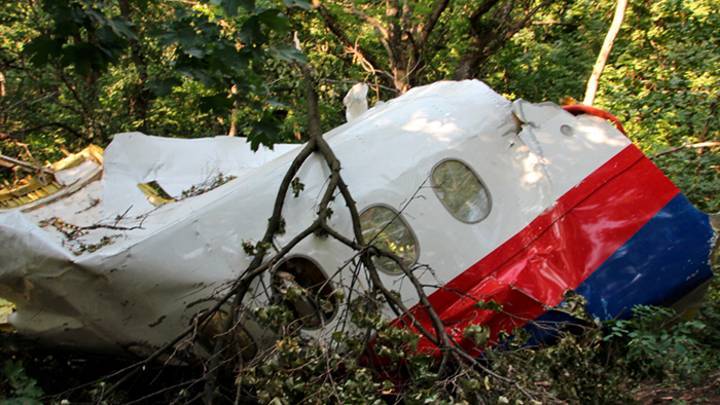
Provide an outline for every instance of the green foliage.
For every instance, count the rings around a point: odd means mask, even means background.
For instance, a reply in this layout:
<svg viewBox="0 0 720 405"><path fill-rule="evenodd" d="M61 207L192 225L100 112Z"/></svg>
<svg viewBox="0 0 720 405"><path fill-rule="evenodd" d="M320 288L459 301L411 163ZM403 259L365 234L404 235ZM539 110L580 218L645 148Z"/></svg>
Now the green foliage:
<svg viewBox="0 0 720 405"><path fill-rule="evenodd" d="M609 332L604 339L621 347L624 352L623 361L630 372L641 378L653 378L668 381L690 381L695 384L703 382L706 377L720 367L720 354L717 349L718 323L707 323L707 317L689 320L681 319L671 308L638 306L634 310L632 319L611 322L608 326ZM717 322L717 315L712 307L706 307L705 311L710 312Z"/></svg>
<svg viewBox="0 0 720 405"><path fill-rule="evenodd" d="M619 116L631 139L651 156L677 146L720 139L720 121L718 117L718 88L720 84L720 38L716 33L720 18L716 2L712 0L677 1L665 0L653 2L633 2L629 4L626 18L601 79L596 105ZM539 19L548 23L531 25L514 37L509 44L491 60L482 73L491 86L507 95L535 101L548 100L558 102L567 95L581 101L586 83L613 12L613 3L590 0L577 0L545 9ZM700 209L710 212L720 211L720 169L718 162L720 147L697 149L683 149L657 158L656 162Z"/></svg>
<svg viewBox="0 0 720 405"><path fill-rule="evenodd" d="M7 97L0 98L0 130L25 142L37 161L58 159L62 147L72 150L93 142L104 146L114 133L139 129L156 135L194 137L228 133L234 121L236 134L248 136L255 146L302 139L305 125L304 93L291 63L310 61L320 79L320 113L328 128L343 123L342 96L356 80L371 83L370 102L395 96L350 58L305 1L206 0L194 3L127 0L130 12L122 12L121 1L75 0L63 3L49 0L37 3L4 3L0 8L0 69L6 76ZM720 83L717 28L720 18L712 0L665 1L632 3L600 84L597 104L620 116L633 140L650 155L682 145L719 139L717 87ZM568 95L579 100L613 12L613 3L594 0L573 0L542 7L535 21L514 35L505 47L490 57L475 75L511 98L557 101ZM684 149L657 157L656 161L700 209L713 212L720 210L719 148ZM417 77L421 84L451 77L460 57L467 51L468 14L471 3L457 2L441 18L442 33L430 38L433 51ZM358 28L358 44L371 50L382 62L387 57L375 31L338 1L326 4L337 16L339 25ZM384 5L366 2L355 4L370 16L387 22ZM415 2L410 23L417 24L432 10L432 1ZM23 150L3 141L3 153L28 158ZM296 32L303 54L291 45L290 33Z"/></svg>
<svg viewBox="0 0 720 405"><path fill-rule="evenodd" d="M489 339L490 335L490 330L488 327L481 325L472 325L465 328L463 332L464 337L468 339L476 345L481 347L486 345Z"/></svg>
<svg viewBox="0 0 720 405"><path fill-rule="evenodd" d="M303 55L289 46L289 21L285 13L286 5L266 2L257 5L251 1L204 1L194 4L140 0L127 0L115 2L80 0L64 3L50 0L36 4L3 3L0 7L0 71L5 74L8 97L0 98L0 131L29 145L34 157L41 160L58 158L61 146L74 150L91 142L105 146L113 133L140 129L146 132L168 136L205 136L228 132L231 122L236 122L236 133L248 136L255 148L262 144L269 145L286 140L286 134L279 129L288 113L286 103L275 101L266 80L266 68L277 69L280 62L303 60ZM29 158L11 149L4 153ZM303 5L292 4L290 10Z"/></svg>
<svg viewBox="0 0 720 405"><path fill-rule="evenodd" d="M713 213L720 212L720 147L714 147L705 150L687 149L682 150L655 158L655 162L688 197L698 208L706 212ZM710 139L718 139L717 135Z"/></svg>
<svg viewBox="0 0 720 405"><path fill-rule="evenodd" d="M352 323L361 328L338 328L333 331L331 342L322 342L298 333L297 319L283 303L256 308L252 313L261 324L279 334L275 345L244 363L228 377L225 394L231 396L239 392L242 402L272 404L311 403L375 403L400 402L412 404L427 403L633 403L636 388L660 383L686 390L705 384L720 366L720 303L717 299L718 289L713 285L708 300L696 318L684 320L667 308L637 307L634 319L613 321L603 325L584 323L569 331L560 331L556 343L546 346L528 345L530 336L523 328L501 338L501 342L483 353L477 368L450 368L440 372L437 359L416 351L418 336L407 329L389 325L383 318L377 298L369 295L354 298L350 308ZM147 375L172 374L175 379L165 382L171 391L161 391L162 386L135 392L131 385L114 393L107 403L122 403L144 395L155 394L155 399L195 398L199 387L171 388L183 376L161 364L146 371ZM12 396L39 399L43 394L18 360L5 363L0 386ZM94 386L62 398L99 400L102 387ZM77 382L62 383L69 375L54 375L40 382L60 384L54 391L63 391ZM80 363L84 369L106 365L107 361L88 358ZM583 319L589 319L580 307L569 305L568 310ZM369 342L376 356L368 356L367 346ZM52 368L70 362L57 360ZM89 371L91 380L98 375ZM567 298L573 303L575 294Z"/></svg>
<svg viewBox="0 0 720 405"><path fill-rule="evenodd" d="M21 361L8 360L3 363L2 373L0 373L0 399L3 404L12 405L16 404L19 405L42 404L41 399L43 395L43 391L37 384L35 379L28 377Z"/></svg>
<svg viewBox="0 0 720 405"><path fill-rule="evenodd" d="M108 5L101 2L96 3L82 0L63 3L51 0L44 0L41 6L43 11L51 22L46 31L34 38L25 46L23 51L31 63L38 67L52 63L62 67L73 67L78 74L86 77L104 71L110 64L118 62L129 39L137 39L128 22L116 16L110 17L103 11Z"/></svg>
<svg viewBox="0 0 720 405"><path fill-rule="evenodd" d="M616 358L609 356L603 345L603 336L600 328L590 328L578 334L566 332L561 333L559 340L551 346L536 348L525 345L523 339L514 338L505 350L490 350L487 354L493 371L516 380L522 387L538 387L537 397L542 401L565 401L571 403L626 403L632 401L629 382L623 370L615 367ZM503 393L491 388L489 392L496 396L505 395L511 400L524 400L524 394L520 392Z"/></svg>

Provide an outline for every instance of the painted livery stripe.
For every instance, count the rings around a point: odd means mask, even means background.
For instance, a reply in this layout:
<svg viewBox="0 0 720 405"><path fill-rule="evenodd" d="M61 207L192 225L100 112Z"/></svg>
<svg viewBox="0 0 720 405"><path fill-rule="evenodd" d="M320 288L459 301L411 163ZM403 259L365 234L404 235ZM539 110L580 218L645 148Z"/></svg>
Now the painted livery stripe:
<svg viewBox="0 0 720 405"><path fill-rule="evenodd" d="M713 275L708 258L714 234L708 216L695 208L685 196L679 193L634 235L580 285L575 290L587 300L586 308L593 317L605 320L630 317L634 305L672 305L707 282ZM525 327L537 341L551 341L558 336L556 327L558 323L576 322L564 312L550 310Z"/></svg>
<svg viewBox="0 0 720 405"><path fill-rule="evenodd" d="M609 258L675 196L680 192L646 156L631 144L561 197L554 206L548 209L525 228L430 296L430 302L444 321L450 335L463 343L463 331L468 324L483 324L490 327L493 337L500 331L508 331L525 324L561 302L566 291L576 288ZM426 329L433 331L432 324L423 308L417 305L410 311ZM505 310L501 313L478 309L475 304L480 300L502 303ZM420 348L432 350L432 345L423 339ZM398 321L407 324L407 318Z"/></svg>
<svg viewBox="0 0 720 405"><path fill-rule="evenodd" d="M672 305L689 292L713 277L708 258L713 238L713 231L707 215L696 209L684 195L678 194L637 233L606 261L577 288L577 292L585 296L588 301L587 308L592 315L601 319L611 319L630 316L632 307L637 304L658 305Z"/></svg>

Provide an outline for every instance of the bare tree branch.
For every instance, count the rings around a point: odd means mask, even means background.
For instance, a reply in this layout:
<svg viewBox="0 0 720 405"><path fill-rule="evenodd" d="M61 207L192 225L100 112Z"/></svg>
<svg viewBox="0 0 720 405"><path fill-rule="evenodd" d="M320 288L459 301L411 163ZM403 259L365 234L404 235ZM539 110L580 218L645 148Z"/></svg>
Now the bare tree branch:
<svg viewBox="0 0 720 405"><path fill-rule="evenodd" d="M428 17L425 23L422 25L420 34L417 40L417 46L420 48L424 47L430 35L434 29L441 16L448 6L451 0L437 0L433 7L433 11Z"/></svg>
<svg viewBox="0 0 720 405"><path fill-rule="evenodd" d="M665 150L657 153L652 156L652 158L655 158L673 153L681 150L690 148L691 149L700 149L705 148L720 147L720 142L707 141L703 142L691 144L685 144Z"/></svg>
<svg viewBox="0 0 720 405"><path fill-rule="evenodd" d="M7 137L18 140L23 138L26 134L47 128L53 128L51 127L62 129L74 135L79 138L83 137L82 133L66 124L59 122L51 122L39 124L29 128L25 128L5 134Z"/></svg>
<svg viewBox="0 0 720 405"><path fill-rule="evenodd" d="M344 29L339 24L336 19L325 6L321 4L319 0L315 0L312 5L321 17L325 25L332 34L337 38L347 51L353 54L358 60L361 66L370 73L376 74L382 71L378 69L380 65L376 59L348 37Z"/></svg>
<svg viewBox="0 0 720 405"><path fill-rule="evenodd" d="M382 24L379 20L367 14L363 11L357 8L354 3L351 7L351 12L372 26L380 35L381 39L387 40L391 37L388 31Z"/></svg>
<svg viewBox="0 0 720 405"><path fill-rule="evenodd" d="M495 7L500 2L496 0L486 0L474 11L470 18L474 44L472 48L461 59L455 72L455 80L474 78L479 66L506 43L520 30L527 25L540 9L546 7L555 0L545 0L532 7L532 1L526 1L520 7L512 0L507 1L500 7ZM496 10L489 22L481 23L481 19L494 8ZM521 7L525 10L522 16L513 20L513 11Z"/></svg>

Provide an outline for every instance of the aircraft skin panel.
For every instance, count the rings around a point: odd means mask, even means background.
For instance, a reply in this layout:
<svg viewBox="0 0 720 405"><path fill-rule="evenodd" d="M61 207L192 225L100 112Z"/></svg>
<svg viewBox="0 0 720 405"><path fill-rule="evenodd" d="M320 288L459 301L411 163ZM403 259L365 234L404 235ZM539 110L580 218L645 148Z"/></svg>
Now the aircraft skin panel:
<svg viewBox="0 0 720 405"><path fill-rule="evenodd" d="M708 216L696 209L682 193L678 193L675 197L609 259L579 286L577 291L588 299L587 309L594 316L601 319L628 318L631 314L632 306L640 304L653 305L670 305L712 277L708 254L713 235Z"/></svg>
<svg viewBox="0 0 720 405"><path fill-rule="evenodd" d="M361 117L324 135L343 165L342 172L360 211L380 205L399 212L417 241L417 275L454 337L461 341L465 326L472 322L486 324L496 332L524 325L562 302L566 290L575 289L610 262L622 273L635 247L623 249L680 191L616 127L593 115L573 115L554 104L507 100L479 81L442 82L412 89L402 96L366 111ZM10 321L20 332L57 344L113 350L162 345L182 330L236 279L252 260L242 245L257 242L265 231L279 185L300 146L284 145L254 154L245 140L221 137L182 141L130 133L117 135L105 153L103 178L53 204L25 213L16 210L0 213L0 294L18 305ZM485 218L475 222L460 221L439 198L432 185L432 173L443 161L456 160L472 171L489 193L490 211ZM314 219L318 201L326 186L329 169L319 156L311 156L297 174L304 191L287 197L282 216L288 219L284 235L276 235L275 244L283 246ZM309 258L339 286L348 285L354 270L344 264L356 253L332 238L309 237L296 246L289 255ZM698 265L679 262L700 257L707 244L690 242L699 252L678 248L663 254L673 239L661 229L652 234L668 240L637 245L643 255L677 267L678 272L706 274ZM689 224L676 239L692 241L707 236L707 222L687 219L704 215L688 209L668 212ZM381 273L382 281L401 294L407 308L417 304L417 294L412 284L397 274ZM85 228L102 223L128 226L128 230L97 228L71 240L51 223L52 216ZM329 224L341 234L352 235L351 221L341 197L336 198ZM154 207L137 186L153 181L177 201ZM218 173L235 179L198 195L183 198L184 191L213 179ZM636 283L639 288L656 291L659 297L681 293L686 284L652 286ZM339 318L330 319L323 330L309 329L302 333L320 338L329 337ZM504 313L479 310L475 305L479 299L496 301L504 306ZM635 273L655 271L656 262L628 262ZM246 329L262 344L275 344L260 327L250 327ZM263 306L274 297L268 292L253 298L253 305ZM269 272L256 280L255 289L271 282ZM422 311L415 309L417 317L433 330ZM613 299L630 295L611 291ZM587 297L592 298L599 287L593 286Z"/></svg>
<svg viewBox="0 0 720 405"><path fill-rule="evenodd" d="M576 290L587 298L590 313L604 320L625 314L632 305L670 303L712 277L708 262L712 233L707 216L694 208L672 183L637 147L630 145L560 198L557 204L547 210L520 232L428 297L446 325L449 334L469 350L473 345L463 337L464 329L471 324L482 324L491 328L491 343L500 331L509 332L544 314L561 303L567 290ZM434 329L422 307L416 305L411 312L428 331ZM503 312L478 309L477 301L494 301L503 305ZM434 351L434 346L423 338L420 344L421 350ZM396 321L406 324L407 318Z"/></svg>
<svg viewBox="0 0 720 405"><path fill-rule="evenodd" d="M575 290L587 300L586 310L593 317L604 320L629 318L632 313L632 307L636 305L670 305L685 310L692 307L697 294L702 297L710 279L713 275L708 258L708 245L714 238L708 222L708 216L695 208L683 194L679 193L639 231ZM565 312L552 310L544 313L526 328L533 336L531 343L551 342L558 337L557 325L578 323L578 321Z"/></svg>

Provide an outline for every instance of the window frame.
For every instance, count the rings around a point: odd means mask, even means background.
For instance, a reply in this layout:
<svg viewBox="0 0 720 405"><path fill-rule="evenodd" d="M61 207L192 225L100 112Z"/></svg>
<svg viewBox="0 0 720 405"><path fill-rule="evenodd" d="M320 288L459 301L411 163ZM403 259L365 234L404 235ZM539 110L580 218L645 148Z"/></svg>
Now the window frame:
<svg viewBox="0 0 720 405"><path fill-rule="evenodd" d="M362 233L362 223L361 218L364 213L373 208L386 208L393 212L409 232L414 242L416 253L415 258L409 267L415 266L419 261L421 253L421 248L419 240L416 233L409 223L404 217L402 213L390 205L385 203L376 203L365 206L359 213L358 218L360 222ZM391 272L387 271L381 266L377 266L382 273L393 276L401 276L405 274L402 271L398 272ZM364 241L365 243L369 243L369 241Z"/></svg>
<svg viewBox="0 0 720 405"><path fill-rule="evenodd" d="M447 157L437 162L432 168L431 167L429 178L433 192L446 211L455 219L462 223L472 225L480 223L489 217L493 210L494 205L493 198L488 186L469 163L462 159L455 157ZM438 194L436 188L440 188L435 185L433 175L435 170L441 165L450 161L458 162L463 165L476 178L487 195L488 203L488 209L486 214L479 219L474 221L469 221L462 219L455 215L442 198Z"/></svg>

